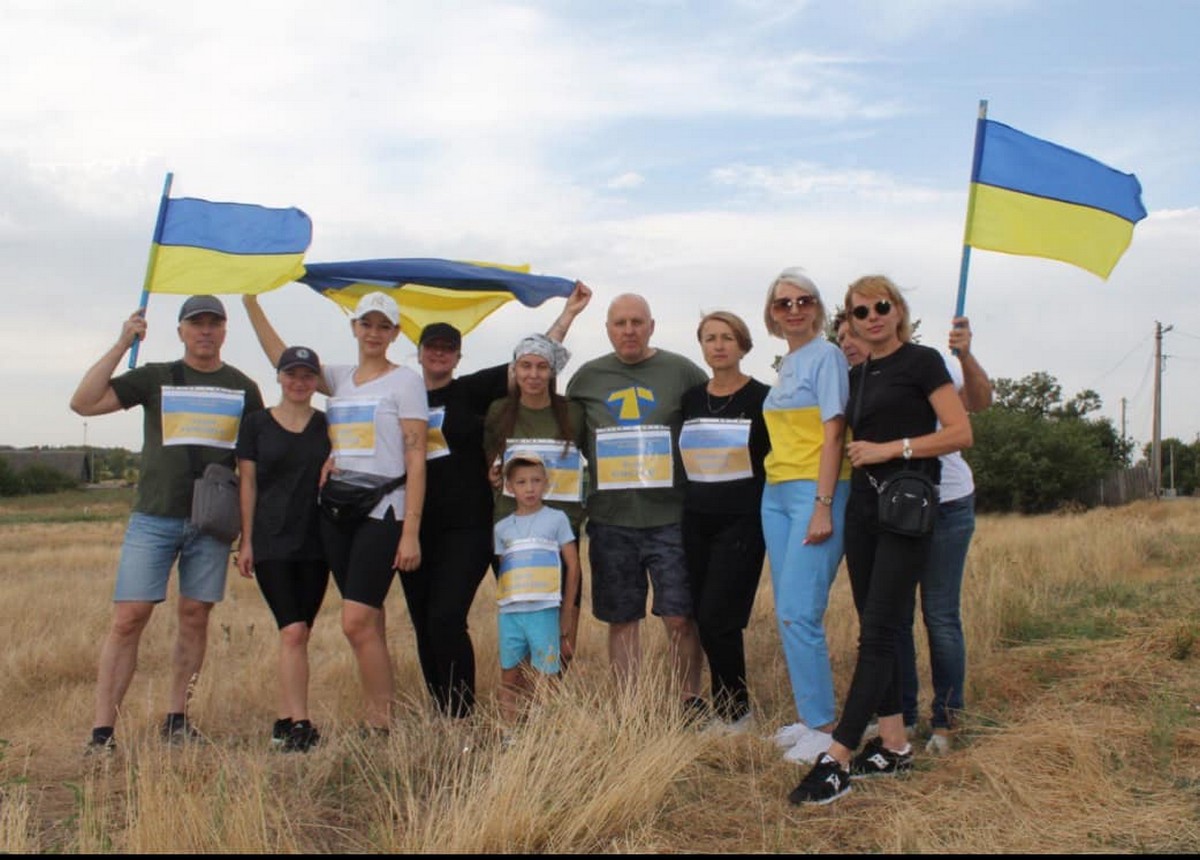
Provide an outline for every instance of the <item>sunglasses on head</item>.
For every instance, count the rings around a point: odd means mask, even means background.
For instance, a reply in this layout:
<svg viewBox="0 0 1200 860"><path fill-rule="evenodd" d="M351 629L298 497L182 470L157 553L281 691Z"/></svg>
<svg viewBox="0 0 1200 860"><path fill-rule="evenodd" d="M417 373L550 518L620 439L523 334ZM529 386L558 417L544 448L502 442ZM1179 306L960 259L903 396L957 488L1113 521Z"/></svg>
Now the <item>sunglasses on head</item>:
<svg viewBox="0 0 1200 860"><path fill-rule="evenodd" d="M817 305L817 300L814 296L808 295L802 295L795 298L777 298L772 301L772 308L779 311L791 311L794 307L798 309Z"/></svg>
<svg viewBox="0 0 1200 860"><path fill-rule="evenodd" d="M878 316L885 316L889 314L892 308L892 302L885 300L881 300L874 303L873 307ZM870 313L871 305L860 305L855 307L850 311L854 317L859 320L866 320Z"/></svg>

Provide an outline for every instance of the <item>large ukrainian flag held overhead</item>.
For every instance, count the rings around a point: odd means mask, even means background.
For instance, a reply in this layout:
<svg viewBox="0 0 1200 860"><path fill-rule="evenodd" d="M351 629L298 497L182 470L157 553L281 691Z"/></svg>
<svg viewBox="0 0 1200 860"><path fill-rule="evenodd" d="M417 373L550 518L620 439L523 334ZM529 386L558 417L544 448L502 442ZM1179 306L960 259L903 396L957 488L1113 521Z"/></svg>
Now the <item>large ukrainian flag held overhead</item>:
<svg viewBox="0 0 1200 860"><path fill-rule="evenodd" d="M146 289L150 292L176 294L261 293L298 279L304 273L303 258L312 238L312 223L305 213L295 208L275 209L249 204L214 202L192 198L165 199L155 234Z"/></svg>
<svg viewBox="0 0 1200 860"><path fill-rule="evenodd" d="M1141 187L1136 177L1109 167L1085 155L980 116L964 244L973 247L1015 254L1045 257L1068 262L1106 279L1132 240L1133 226L1147 215L1141 201Z"/></svg>
<svg viewBox="0 0 1200 860"><path fill-rule="evenodd" d="M422 328L431 322L449 322L465 335L500 306L514 299L529 307L536 307L551 297L570 297L575 282L561 277L530 274L527 266L503 266L495 264L463 262L432 258L394 258L386 259L307 264L305 273L297 279L351 312L362 295L381 290L394 298L401 310L401 330L415 344Z"/></svg>

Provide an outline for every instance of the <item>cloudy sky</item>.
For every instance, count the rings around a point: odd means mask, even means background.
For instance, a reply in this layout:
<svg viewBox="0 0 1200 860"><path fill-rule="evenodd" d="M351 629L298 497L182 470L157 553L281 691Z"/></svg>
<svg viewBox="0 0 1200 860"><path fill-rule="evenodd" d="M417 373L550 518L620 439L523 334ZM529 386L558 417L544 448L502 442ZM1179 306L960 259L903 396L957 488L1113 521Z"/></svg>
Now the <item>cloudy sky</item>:
<svg viewBox="0 0 1200 860"><path fill-rule="evenodd" d="M71 444L84 441L85 425L66 405L83 371L111 344L139 296L163 177L174 171L174 195L303 208L316 225L308 261L419 256L531 263L535 271L586 280L597 299L567 340L578 361L609 349L602 330L605 306L620 291L643 292L656 312L656 344L700 359L693 332L702 312L723 307L745 316L757 338L745 366L765 382L783 344L762 333L761 310L767 284L785 266L802 265L834 302L860 274L887 273L906 289L928 343L940 344L953 310L977 104L988 98L990 117L1138 174L1149 214L1108 282L1063 263L975 251L966 303L981 360L993 376L1020 377L1039 369L1056 375L1067 395L1093 387L1118 426L1124 397L1129 435L1144 443L1152 433L1154 323L1175 326L1165 337L1164 433L1192 440L1200 431L1200 308L1191 279L1200 268L1200 51L1200 3L1166 0L1135 4L1110 0L837 0L449 2L224 2L0 0L0 255L0 378L6 397L0 445ZM353 361L354 345L339 309L295 283L262 299L286 340L310 344L328 361ZM510 303L465 340L463 371L503 361L520 333L546 327L562 305L558 299L532 311ZM269 401L278 390L234 297L225 358L259 380ZM176 296L153 296L143 361L177 358ZM88 420L89 443L140 448L140 413ZM414 350L397 346L394 359L410 361Z"/></svg>

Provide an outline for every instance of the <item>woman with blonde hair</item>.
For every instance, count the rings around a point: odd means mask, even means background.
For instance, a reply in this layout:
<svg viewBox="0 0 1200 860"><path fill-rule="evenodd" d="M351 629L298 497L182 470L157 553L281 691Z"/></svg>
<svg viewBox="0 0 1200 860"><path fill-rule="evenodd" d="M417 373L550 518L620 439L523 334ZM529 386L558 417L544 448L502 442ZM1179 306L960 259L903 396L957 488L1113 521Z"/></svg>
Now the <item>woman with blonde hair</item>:
<svg viewBox="0 0 1200 860"><path fill-rule="evenodd" d="M847 365L839 349L824 338L825 310L815 283L799 268L788 268L773 281L768 291L763 318L770 333L787 341L788 352L780 364L779 379L766 398L764 412L770 440L761 513L770 564L778 627L799 720L777 731L774 738L789 761L810 762L828 748L836 712L832 674L824 626L828 597L843 551L843 517L849 494L842 457L848 389Z"/></svg>
<svg viewBox="0 0 1200 860"><path fill-rule="evenodd" d="M912 755L902 718L900 634L910 620L917 581L927 562L932 540L930 528L903 529L881 514L881 498L886 502L885 486L902 472L922 474L935 487L940 477L939 455L971 446L972 437L969 419L938 351L912 343L909 307L895 284L886 277L875 275L857 279L846 292L845 306L853 333L869 352L864 362L851 371L848 417L854 440L846 446L853 471L845 528L845 548L853 595L860 622L859 648L853 679L831 744L788 798L795 804L829 804L849 791L851 779L891 775L911 770ZM871 717L879 714L879 734L858 755L854 754ZM916 496L922 506L937 501Z"/></svg>
<svg viewBox="0 0 1200 860"><path fill-rule="evenodd" d="M761 407L769 387L743 372L739 363L753 346L748 326L739 316L725 310L704 314L696 330L705 362L712 369L713 378L684 392L681 403L683 421L679 445L687 477L682 525L684 547L700 640L710 668L713 707L716 713L715 729L736 733L749 729L752 719L747 683L743 631L748 624L761 573L765 550L760 515L764 475L763 462L769 446Z"/></svg>

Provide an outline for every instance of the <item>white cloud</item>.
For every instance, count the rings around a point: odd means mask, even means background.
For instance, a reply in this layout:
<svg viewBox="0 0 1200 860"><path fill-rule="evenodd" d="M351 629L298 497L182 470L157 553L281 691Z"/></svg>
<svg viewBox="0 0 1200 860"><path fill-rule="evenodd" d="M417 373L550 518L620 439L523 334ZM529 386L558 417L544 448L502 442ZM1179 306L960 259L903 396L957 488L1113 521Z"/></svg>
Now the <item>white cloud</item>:
<svg viewBox="0 0 1200 860"><path fill-rule="evenodd" d="M605 184L606 188L617 190L623 190L637 188L644 184L645 178L640 173L633 171L627 171L611 178Z"/></svg>

